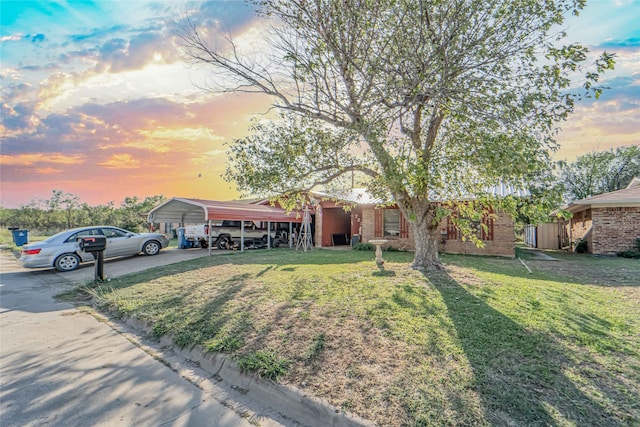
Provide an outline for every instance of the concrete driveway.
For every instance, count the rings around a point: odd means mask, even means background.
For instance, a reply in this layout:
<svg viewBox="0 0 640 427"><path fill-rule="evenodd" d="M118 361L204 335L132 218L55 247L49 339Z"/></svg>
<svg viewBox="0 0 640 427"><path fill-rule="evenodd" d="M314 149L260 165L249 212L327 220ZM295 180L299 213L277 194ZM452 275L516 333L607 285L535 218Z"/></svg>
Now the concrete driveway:
<svg viewBox="0 0 640 427"><path fill-rule="evenodd" d="M209 250L197 248L189 249L182 249L168 248L160 251L157 255L153 256L136 255L136 256L116 258L105 260L104 269L104 273L107 278L111 277L113 278L159 266L193 259L209 255ZM57 275L64 281L75 284L93 281L95 274L95 270L94 263L87 263L81 265L77 270L66 272L58 272L53 269L45 269L31 270L40 277L46 277L52 274ZM221 251L213 250L211 255L217 255L227 253L227 251Z"/></svg>
<svg viewBox="0 0 640 427"><path fill-rule="evenodd" d="M257 417L233 400L233 394L221 388L194 367L185 366L165 354L153 357L138 338L122 330L122 325L112 325L107 321L100 321L89 312L77 310L73 305L55 301L52 296L72 287L73 283L93 280L94 265L87 265L74 272L58 273L52 270L27 271L21 268L14 257L5 250L0 250L0 423L3 427L16 426L217 426L283 425L266 417ZM207 255L208 250L167 250L154 257L136 257L105 263L105 274L114 277L151 267Z"/></svg>

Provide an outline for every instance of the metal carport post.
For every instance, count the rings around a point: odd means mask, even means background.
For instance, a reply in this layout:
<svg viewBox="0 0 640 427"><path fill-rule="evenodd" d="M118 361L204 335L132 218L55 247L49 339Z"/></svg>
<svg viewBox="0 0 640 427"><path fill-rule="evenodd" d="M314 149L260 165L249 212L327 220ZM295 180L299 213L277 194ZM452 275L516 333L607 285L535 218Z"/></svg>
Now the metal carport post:
<svg viewBox="0 0 640 427"><path fill-rule="evenodd" d="M208 219L208 242L209 256L213 255L212 254L212 231L211 233L212 227L212 223L211 219Z"/></svg>
<svg viewBox="0 0 640 427"><path fill-rule="evenodd" d="M289 248L292 249L293 247L293 234L292 236L293 231L293 227L292 224L293 224L290 220L289 225Z"/></svg>

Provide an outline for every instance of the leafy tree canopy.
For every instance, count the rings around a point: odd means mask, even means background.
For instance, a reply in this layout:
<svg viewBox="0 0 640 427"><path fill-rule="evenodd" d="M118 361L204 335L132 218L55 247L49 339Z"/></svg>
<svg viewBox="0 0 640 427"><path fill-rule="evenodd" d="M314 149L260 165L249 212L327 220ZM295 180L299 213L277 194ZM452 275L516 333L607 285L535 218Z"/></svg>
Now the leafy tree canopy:
<svg viewBox="0 0 640 427"><path fill-rule="evenodd" d="M126 197L122 202L119 208L114 208L114 202L110 202L104 205L91 206L86 203L82 203L78 195L60 190L53 190L51 198L42 200L34 200L16 209L8 209L0 207L0 224L5 227L17 227L24 228L41 233L45 235L76 227L96 225L111 225L121 227L132 231L143 232L148 230L147 216L150 210L167 199L161 195L150 196L141 200L137 197Z"/></svg>
<svg viewBox="0 0 640 427"><path fill-rule="evenodd" d="M628 146L597 152L593 152L580 156L573 162L568 164L563 163L561 173L561 183L564 187L566 201L578 200L604 193L619 190L625 188L635 176L640 176L640 146Z"/></svg>
<svg viewBox="0 0 640 427"><path fill-rule="evenodd" d="M229 177L237 182L241 190L271 196L287 191L299 191L358 172L375 195L390 195L410 223L416 247L414 268L437 267L438 222L451 210L441 204L447 200L480 200L484 203L468 204L480 210L490 198L486 189L501 183L523 189L551 174L550 151L557 147L554 138L558 126L573 110L575 100L583 96L598 97L602 90L598 83L600 74L614 65L613 55L606 53L590 61L587 48L579 44L561 45L565 34L559 30L566 14L579 12L586 2L579 0L267 0L255 2L259 14L273 24L263 56L245 55L228 33L216 38L216 27L198 27L197 17L189 17L178 30L187 54L197 63L210 64L215 74L209 90L261 92L272 96L284 119L276 123L255 125L253 135L232 144Z"/></svg>

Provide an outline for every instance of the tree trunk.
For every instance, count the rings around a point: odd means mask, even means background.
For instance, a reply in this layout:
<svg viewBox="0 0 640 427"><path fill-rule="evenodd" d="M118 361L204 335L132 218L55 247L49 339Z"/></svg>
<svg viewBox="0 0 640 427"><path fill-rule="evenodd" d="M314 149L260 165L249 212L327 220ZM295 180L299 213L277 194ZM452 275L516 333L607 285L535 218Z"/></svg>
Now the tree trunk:
<svg viewBox="0 0 640 427"><path fill-rule="evenodd" d="M425 271L441 269L442 266L439 260L438 244L439 233L437 227L424 227L416 228L413 233L415 244L415 249L414 260L412 264L412 268Z"/></svg>
<svg viewBox="0 0 640 427"><path fill-rule="evenodd" d="M435 215L436 205L432 203L415 203L412 207L407 206L403 212L410 223L415 245L414 260L412 264L412 268L423 271L434 270L440 270L442 266L439 260L438 247L439 234L438 223L435 223Z"/></svg>

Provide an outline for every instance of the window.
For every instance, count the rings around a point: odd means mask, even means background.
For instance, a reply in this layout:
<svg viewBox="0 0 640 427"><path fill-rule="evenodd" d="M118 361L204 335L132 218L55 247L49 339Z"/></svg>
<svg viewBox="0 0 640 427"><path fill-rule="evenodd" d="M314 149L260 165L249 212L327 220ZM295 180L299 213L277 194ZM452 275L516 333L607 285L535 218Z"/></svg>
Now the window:
<svg viewBox="0 0 640 427"><path fill-rule="evenodd" d="M75 242L78 237L89 236L98 235L100 234L97 229L90 229L88 230L84 230L74 234L67 238L65 242Z"/></svg>
<svg viewBox="0 0 640 427"><path fill-rule="evenodd" d="M483 216L482 221L482 225L480 229L481 233L480 239L484 241L494 241L494 222L493 211L494 210L490 209L488 214Z"/></svg>
<svg viewBox="0 0 640 427"><path fill-rule="evenodd" d="M447 216L447 240L459 240L460 238L460 232L458 228L453 222L451 216Z"/></svg>
<svg viewBox="0 0 640 427"><path fill-rule="evenodd" d="M122 230L121 230L113 228L103 228L102 231L103 235L108 238L121 237L125 237L128 235Z"/></svg>
<svg viewBox="0 0 640 427"><path fill-rule="evenodd" d="M476 236L483 241L494 241L494 213L492 208L489 208L483 215L481 221L469 220L469 225L471 229L475 231ZM447 240L462 240L463 236L459 229L452 221L451 216L457 216L458 212L453 212L447 219Z"/></svg>
<svg viewBox="0 0 640 427"><path fill-rule="evenodd" d="M374 237L382 238L383 237L392 238L390 237L408 238L409 234L409 224L401 213L399 209L395 208L389 209L374 209Z"/></svg>
<svg viewBox="0 0 640 427"><path fill-rule="evenodd" d="M399 209L383 209L383 237L400 237L400 213Z"/></svg>

